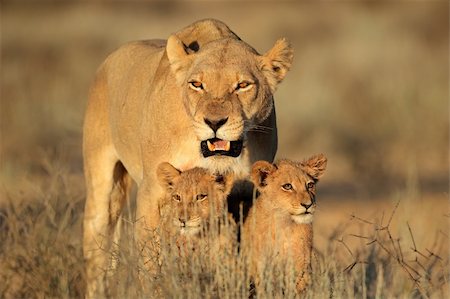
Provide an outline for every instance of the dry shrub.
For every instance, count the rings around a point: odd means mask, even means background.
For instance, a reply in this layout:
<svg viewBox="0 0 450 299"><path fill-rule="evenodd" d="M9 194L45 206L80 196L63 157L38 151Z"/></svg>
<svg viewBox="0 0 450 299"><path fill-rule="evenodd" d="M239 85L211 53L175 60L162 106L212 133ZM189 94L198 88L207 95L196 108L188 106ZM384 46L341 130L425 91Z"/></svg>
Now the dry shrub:
<svg viewBox="0 0 450 299"><path fill-rule="evenodd" d="M392 222L401 203L400 199L393 208L388 218L383 212L380 219L374 221L361 218L355 215L351 215L351 220L359 222L362 226L358 234L353 233L347 234L348 237L360 239L362 245L354 249L350 248L342 238L337 240L354 260L343 270L350 273L359 264L363 265L362 271L362 291L364 297L405 297L442 298L448 296L449 261L448 254L449 237L440 230L430 233L435 234L433 242L429 247L419 248L416 244L413 231L408 222L399 224L408 228L409 236L396 234L392 226Z"/></svg>

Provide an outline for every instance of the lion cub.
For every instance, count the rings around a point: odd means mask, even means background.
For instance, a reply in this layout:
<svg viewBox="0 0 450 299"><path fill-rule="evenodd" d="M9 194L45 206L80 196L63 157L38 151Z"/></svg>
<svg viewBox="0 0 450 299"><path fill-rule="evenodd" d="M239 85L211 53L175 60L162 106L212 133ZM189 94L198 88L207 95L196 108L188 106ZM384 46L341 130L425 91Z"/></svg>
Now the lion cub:
<svg viewBox="0 0 450 299"><path fill-rule="evenodd" d="M194 240L192 244L195 248L195 242L196 244L208 228L212 221L217 221L226 214L226 199L231 190L233 183L233 174L223 175L211 174L208 170L201 168L194 168L183 172L177 169L167 162L163 162L158 166L157 173L157 177L161 185L165 190L161 205L161 223L160 227L164 235L170 238L177 243L178 247L186 245L186 242Z"/></svg>
<svg viewBox="0 0 450 299"><path fill-rule="evenodd" d="M250 256L251 273L258 289L265 280L263 276L264 271L271 270L279 266L282 270L287 265L292 265L296 274L296 287L298 292L304 291L311 279L311 257L313 233L312 222L316 204L316 184L326 169L327 161L325 155L319 154L299 163L288 160L282 160L275 164L264 161L257 161L252 168L252 181L255 185L257 198L244 224L244 247Z"/></svg>

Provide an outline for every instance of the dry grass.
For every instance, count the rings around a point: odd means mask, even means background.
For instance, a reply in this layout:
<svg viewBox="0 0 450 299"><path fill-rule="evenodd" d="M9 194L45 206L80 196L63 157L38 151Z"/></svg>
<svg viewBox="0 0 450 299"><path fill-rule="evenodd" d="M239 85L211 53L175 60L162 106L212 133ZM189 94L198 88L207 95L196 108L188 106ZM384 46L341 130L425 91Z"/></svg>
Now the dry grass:
<svg viewBox="0 0 450 299"><path fill-rule="evenodd" d="M404 211L407 198L398 194L399 201L390 203L384 202L385 210L377 210L374 204L366 204L365 211L360 217L356 206L341 208L353 210L346 221L339 220L335 209L320 209L315 222L316 241L313 262L313 285L305 294L307 298L344 297L373 298L411 297L424 298L443 298L449 296L449 235L448 224L449 210L446 202L437 198L427 202L435 207L432 216L421 208L422 198L408 204L409 208L415 210L414 216ZM2 205L0 217L2 242L0 246L2 288L0 293L4 298L33 297L82 297L84 293L83 262L81 247L81 225L84 201L79 179L70 175L57 160L42 166L46 171L38 181L28 181L24 192L17 194L6 192L7 204ZM153 247L135 249L132 238L126 237L110 253L118 265L115 272L110 272L111 294L114 298L155 297L174 298L246 298L249 294L250 278L248 272L247 257L239 253L237 243L230 242L225 250L199 246L196 251L180 256L173 242L162 242L163 260L160 273L156 277L148 273L142 283L138 278L137 271L146 271L139 267L139 252L151 251ZM276 296L295 297L293 272L273 266L267 270L265 289L258 294L258 298L272 298ZM125 236L131 236L135 222L128 209L122 219ZM217 230L212 229L205 238L216 239ZM319 208L327 205L326 201L321 201L319 193ZM417 219L429 219L419 227ZM222 234L228 230L226 225L222 230Z"/></svg>
<svg viewBox="0 0 450 299"><path fill-rule="evenodd" d="M22 188L18 192L2 190L3 203L0 208L0 262L1 266L0 277L3 282L0 291L1 297L8 298L80 297L84 292L83 267L81 245L81 228L84 200L82 184L79 177L74 177L68 174L61 164L42 163L43 174L38 179L30 180L25 178L22 182Z"/></svg>
<svg viewBox="0 0 450 299"><path fill-rule="evenodd" d="M81 126L88 88L97 67L110 51L127 41L155 37L163 37L197 19L213 16L223 20L245 40L263 53L278 37L287 36L296 48L294 66L277 93L276 100L280 137L279 156L300 159L314 153L325 152L329 158L329 169L319 188L319 208L315 222L314 284L305 296L313 298L335 297L388 298L394 297L441 298L449 297L449 226L450 209L448 199L448 94L449 7L447 2L390 2L362 4L347 2L312 4L260 2L255 9L251 3L213 3L166 4L124 3L68 3L56 5L1 1L0 218L0 298L83 297L85 284L81 246L81 227L85 197L80 154ZM248 293L249 278L246 271L245 257L239 256L235 247L214 258L205 253L203 258L194 257L187 263L170 254L157 279L149 276L143 287L137 280L137 257L130 240L125 238L114 255L119 261L118 269L112 277L114 298L156 295L167 297L198 298L202 291L210 297L244 298ZM131 208L123 215L124 229L130 235L135 220ZM289 275L268 274L277 277L279 286L289 285ZM270 297L282 289L269 287L258 297Z"/></svg>

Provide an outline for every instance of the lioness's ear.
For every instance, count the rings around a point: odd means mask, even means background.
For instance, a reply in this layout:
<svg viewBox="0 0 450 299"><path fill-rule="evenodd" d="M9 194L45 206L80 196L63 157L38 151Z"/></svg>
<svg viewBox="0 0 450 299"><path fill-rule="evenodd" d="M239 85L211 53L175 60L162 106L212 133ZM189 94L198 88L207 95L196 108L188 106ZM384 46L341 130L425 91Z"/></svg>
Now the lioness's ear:
<svg viewBox="0 0 450 299"><path fill-rule="evenodd" d="M230 193L233 186L234 180L234 175L233 173L229 173L225 175L219 174L215 174L214 177L214 181L222 186L223 190L225 194L229 194Z"/></svg>
<svg viewBox="0 0 450 299"><path fill-rule="evenodd" d="M186 78L186 73L188 69L192 62L192 58L194 54L188 54L185 46L181 40L177 37L175 35L171 35L167 41L166 49L167 55L171 68L172 72L174 73L179 84L183 84Z"/></svg>
<svg viewBox="0 0 450 299"><path fill-rule="evenodd" d="M166 188L170 188L173 184L173 180L181 174L181 171L180 171L167 162L163 162L158 166L157 171L157 177L159 182L162 187Z"/></svg>
<svg viewBox="0 0 450 299"><path fill-rule="evenodd" d="M255 186L258 187L263 187L267 185L266 178L271 174L277 169L276 166L266 161L261 160L254 163L252 167L251 179Z"/></svg>
<svg viewBox="0 0 450 299"><path fill-rule="evenodd" d="M274 93L278 84L283 80L286 74L289 70L292 64L293 58L293 50L289 42L284 38L283 38L276 41L275 45L266 53L262 56L260 56L261 70L263 71L269 85L272 93Z"/></svg>
<svg viewBox="0 0 450 299"><path fill-rule="evenodd" d="M307 159L300 163L301 166L305 172L309 175L315 180L317 181L322 176L326 169L327 163L327 159L324 154L319 154L311 157Z"/></svg>

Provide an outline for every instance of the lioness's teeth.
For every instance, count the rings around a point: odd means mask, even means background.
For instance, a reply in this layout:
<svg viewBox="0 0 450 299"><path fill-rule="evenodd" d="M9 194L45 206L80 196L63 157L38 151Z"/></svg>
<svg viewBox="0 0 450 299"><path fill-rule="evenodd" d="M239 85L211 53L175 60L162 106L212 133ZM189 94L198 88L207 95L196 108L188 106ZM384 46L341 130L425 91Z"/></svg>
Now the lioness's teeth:
<svg viewBox="0 0 450 299"><path fill-rule="evenodd" d="M229 151L230 149L230 142L228 141L225 145L225 151Z"/></svg>
<svg viewBox="0 0 450 299"><path fill-rule="evenodd" d="M208 139L207 144L208 148L210 151L214 151L215 149L215 147Z"/></svg>

